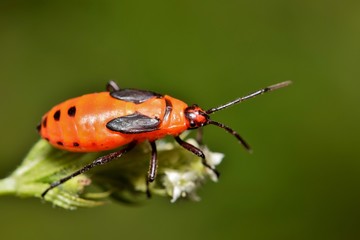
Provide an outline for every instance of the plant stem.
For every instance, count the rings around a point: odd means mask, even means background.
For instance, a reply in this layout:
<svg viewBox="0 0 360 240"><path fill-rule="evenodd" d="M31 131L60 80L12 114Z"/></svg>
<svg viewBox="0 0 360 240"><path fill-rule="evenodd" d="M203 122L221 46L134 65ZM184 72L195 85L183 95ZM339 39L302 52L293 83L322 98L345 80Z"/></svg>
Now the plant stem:
<svg viewBox="0 0 360 240"><path fill-rule="evenodd" d="M3 179L0 180L0 195L13 195L16 191L16 180L10 177Z"/></svg>

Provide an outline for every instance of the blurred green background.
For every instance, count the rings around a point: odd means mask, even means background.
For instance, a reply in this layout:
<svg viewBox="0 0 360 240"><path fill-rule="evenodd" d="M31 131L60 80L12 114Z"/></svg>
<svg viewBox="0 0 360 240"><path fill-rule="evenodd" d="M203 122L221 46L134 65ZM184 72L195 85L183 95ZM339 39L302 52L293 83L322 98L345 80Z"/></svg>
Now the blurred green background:
<svg viewBox="0 0 360 240"><path fill-rule="evenodd" d="M360 33L360 1L263 0L183 1L4 1L0 3L0 106L2 111L0 121L1 142L0 149L0 178L5 177L15 168L38 138L35 128L41 116L55 104L69 98L90 92L103 91L108 79L114 79L123 87L146 89L174 96L190 104L195 103L207 109L271 84L290 79L294 81L293 86L257 98L213 115L214 119L223 122L237 130L253 146L254 154L247 154L232 137L221 130L210 126L205 129L205 141L213 150L225 153L226 157L220 168L222 175L219 183L209 183L200 192L203 201L197 202L182 201L172 204L166 199L154 198L137 207L112 204L97 208L68 211L45 204L40 199L20 199L8 196L0 198L0 219L1 239L156 239L359 239L360 200L359 187L360 160L358 148L359 141Z"/></svg>

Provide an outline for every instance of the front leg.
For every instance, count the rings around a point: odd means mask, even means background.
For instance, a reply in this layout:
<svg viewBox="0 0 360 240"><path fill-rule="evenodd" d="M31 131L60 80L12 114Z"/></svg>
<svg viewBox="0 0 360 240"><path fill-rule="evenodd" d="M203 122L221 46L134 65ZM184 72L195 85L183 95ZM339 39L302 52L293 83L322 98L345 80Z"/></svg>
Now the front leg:
<svg viewBox="0 0 360 240"><path fill-rule="evenodd" d="M216 169L209 165L206 161L205 154L198 148L184 141L178 136L176 136L175 139L179 144L187 150L193 153L198 156L202 159L202 164L209 169L215 173L218 178L220 174L219 173Z"/></svg>

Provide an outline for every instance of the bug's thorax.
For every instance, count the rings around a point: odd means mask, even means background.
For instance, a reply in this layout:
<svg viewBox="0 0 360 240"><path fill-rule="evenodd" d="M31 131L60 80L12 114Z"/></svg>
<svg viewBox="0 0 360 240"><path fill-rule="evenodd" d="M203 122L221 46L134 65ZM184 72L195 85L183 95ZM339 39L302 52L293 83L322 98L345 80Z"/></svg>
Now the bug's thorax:
<svg viewBox="0 0 360 240"><path fill-rule="evenodd" d="M188 105L182 101L172 97L165 95L164 98L165 105L164 109L165 109L164 113L161 117L160 115L161 123L157 132L158 132L164 135L177 135L182 132L188 129L188 126L186 121L185 112L184 110L188 107Z"/></svg>

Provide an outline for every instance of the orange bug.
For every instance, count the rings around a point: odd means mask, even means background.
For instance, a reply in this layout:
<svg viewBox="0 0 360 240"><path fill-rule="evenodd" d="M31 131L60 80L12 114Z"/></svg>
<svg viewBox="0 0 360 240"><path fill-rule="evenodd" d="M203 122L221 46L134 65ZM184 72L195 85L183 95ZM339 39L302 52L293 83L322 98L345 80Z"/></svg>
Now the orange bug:
<svg viewBox="0 0 360 240"><path fill-rule="evenodd" d="M172 135L181 146L202 158L203 164L218 175L217 171L207 164L204 153L198 148L182 140L178 135L189 129L196 129L211 124L224 129L238 139L245 149L250 150L250 146L245 141L237 132L221 123L211 120L208 115L261 94L287 86L292 82L287 81L264 88L220 106L205 111L195 104L190 106L183 102L167 95L163 95L149 91L132 89L120 89L115 82L111 81L107 84L107 92L89 94L68 100L54 107L42 117L41 122L37 128L42 138L46 139L50 144L57 148L74 152L95 152L109 150L124 146L122 149L98 158L89 164L70 175L52 183L42 194L42 198L52 189L72 178L87 171L96 166L105 164L121 156L133 148L140 142L149 141L152 151L147 178L147 184L155 180L157 167L157 153L155 141L167 135ZM148 189L147 194L150 194Z"/></svg>

